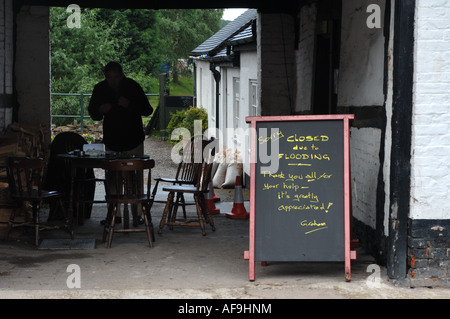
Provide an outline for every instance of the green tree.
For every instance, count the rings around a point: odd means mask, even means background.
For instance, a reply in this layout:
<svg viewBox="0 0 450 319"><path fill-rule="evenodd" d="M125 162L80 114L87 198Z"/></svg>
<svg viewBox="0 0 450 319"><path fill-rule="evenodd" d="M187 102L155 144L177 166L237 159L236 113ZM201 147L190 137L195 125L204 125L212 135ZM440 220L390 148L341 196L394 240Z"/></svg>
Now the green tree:
<svg viewBox="0 0 450 319"><path fill-rule="evenodd" d="M160 33L163 37L160 47L161 53L165 62L171 67L174 82L178 84L178 59L187 59L190 52L220 29L220 23L223 13L223 9L191 9L187 10L183 9L165 9L158 11L159 18L158 20Z"/></svg>
<svg viewBox="0 0 450 319"><path fill-rule="evenodd" d="M138 10L134 9L119 10L109 9L102 9L100 12L101 21L107 24L116 26L112 31L112 36L118 39L123 38L127 39L127 43L123 50L120 60L124 67L125 72L129 73L140 72L147 74L158 74L161 60L161 58L158 47L160 42L156 11L145 9Z"/></svg>
<svg viewBox="0 0 450 319"><path fill-rule="evenodd" d="M101 67L111 60L118 60L123 55L123 51L127 46L128 39L114 37L113 30L117 27L115 23L109 24L99 21L98 16L100 9L82 9L81 20L81 28L67 28L66 21L68 14L64 8L51 8L50 30L51 39L52 92L88 92L92 90L92 85L97 81L103 77Z"/></svg>
<svg viewBox="0 0 450 319"><path fill-rule="evenodd" d="M116 60L122 55L127 43L128 38L117 38L112 36L112 32L116 27L116 23L106 24L98 19L100 9L82 9L81 16L81 28L68 28L67 23L68 14L66 8L54 7L50 9L50 19L51 73L51 91L63 93L90 93L94 85L103 78L101 66L112 60ZM52 97L52 113L61 115L80 114L80 104L78 99L73 97ZM54 120L55 124L66 124L73 120L65 118Z"/></svg>

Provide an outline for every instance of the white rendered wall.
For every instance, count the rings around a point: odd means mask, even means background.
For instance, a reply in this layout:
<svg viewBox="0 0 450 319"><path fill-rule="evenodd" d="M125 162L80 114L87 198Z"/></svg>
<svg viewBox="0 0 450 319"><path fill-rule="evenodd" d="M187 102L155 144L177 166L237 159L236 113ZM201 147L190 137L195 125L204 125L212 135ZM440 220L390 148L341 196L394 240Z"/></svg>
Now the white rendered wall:
<svg viewBox="0 0 450 319"><path fill-rule="evenodd" d="M215 84L212 72L210 70L210 63L205 61L195 61L197 70L196 71L196 96L197 100L196 102L196 106L205 108L208 114L208 127L215 127Z"/></svg>
<svg viewBox="0 0 450 319"><path fill-rule="evenodd" d="M416 7L415 62L413 119L412 134L412 158L410 218L415 219L450 219L449 199L450 195L450 1L432 0L417 0Z"/></svg>
<svg viewBox="0 0 450 319"><path fill-rule="evenodd" d="M338 107L382 107L384 103L383 81L384 73L384 47L385 39L382 28L378 29L368 28L366 22L368 16L365 9L374 1L368 0L343 0L342 17L341 58L338 87ZM371 127L361 128L351 127L351 168L353 216L370 227L376 228L376 212L378 177L380 166L380 150L382 133L381 129ZM384 14L384 1L377 1L381 9ZM386 109L390 109L391 105L386 105ZM389 184L389 179L384 181Z"/></svg>

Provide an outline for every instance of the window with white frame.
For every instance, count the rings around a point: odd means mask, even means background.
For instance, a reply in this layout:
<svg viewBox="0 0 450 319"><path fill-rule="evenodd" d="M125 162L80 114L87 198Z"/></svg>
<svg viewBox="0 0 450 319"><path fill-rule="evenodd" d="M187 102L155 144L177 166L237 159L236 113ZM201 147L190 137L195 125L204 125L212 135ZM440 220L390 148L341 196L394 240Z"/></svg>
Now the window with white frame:
<svg viewBox="0 0 450 319"><path fill-rule="evenodd" d="M249 87L249 115L252 116L257 116L258 114L258 87L257 80L250 80Z"/></svg>
<svg viewBox="0 0 450 319"><path fill-rule="evenodd" d="M240 79L234 76L233 81L233 118L234 128L238 128L239 126L239 115L240 109L239 111L240 103Z"/></svg>

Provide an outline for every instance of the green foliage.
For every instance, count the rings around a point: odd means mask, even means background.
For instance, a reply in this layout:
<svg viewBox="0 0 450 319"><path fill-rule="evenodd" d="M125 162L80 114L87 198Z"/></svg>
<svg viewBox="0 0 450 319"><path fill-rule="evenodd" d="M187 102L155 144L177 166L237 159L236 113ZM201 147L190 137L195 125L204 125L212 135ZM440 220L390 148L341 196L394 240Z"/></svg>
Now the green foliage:
<svg viewBox="0 0 450 319"><path fill-rule="evenodd" d="M179 9L167 9L163 10L159 10L159 24L161 34L164 34L165 40L161 42L161 53L165 62L171 66L171 70L176 74L178 73L177 64L177 59L182 58L187 58L190 51L210 37L220 29L220 23L223 13L223 9L210 9L206 10L194 9L187 10Z"/></svg>
<svg viewBox="0 0 450 319"><path fill-rule="evenodd" d="M108 62L114 60L118 60L123 54L123 48L127 42L126 38L117 39L113 37L112 30L117 27L115 24L109 25L99 20L98 16L100 9L83 9L81 15L81 28L68 28L66 24L67 14L64 8L51 8L50 30L51 34L51 55L52 77L52 92L57 92L72 93L76 92L85 93L92 91L93 85L103 78L102 70L102 66Z"/></svg>
<svg viewBox="0 0 450 319"><path fill-rule="evenodd" d="M169 134L169 138L173 131L178 128L183 128L187 129L190 133L191 137L194 137L194 134L202 134L208 127L208 115L205 108L196 108L190 105L189 109L180 110L173 114L169 123L166 130ZM194 121L201 120L202 122L201 132L194 132ZM178 143L181 139L181 137L177 140L170 140L170 142L174 144Z"/></svg>
<svg viewBox="0 0 450 319"><path fill-rule="evenodd" d="M175 80L177 59L186 59L190 51L220 29L220 21L223 9L155 10L118 10L102 8L91 9L81 8L81 28L68 28L66 23L69 15L64 7L51 7L50 12L51 67L52 72L51 93L79 93L90 94L95 84L104 79L102 68L110 61L117 61L121 63L127 76L137 81L143 88L145 93L158 93L159 89L158 76L161 71L161 65L170 64L176 86L171 87L171 95L178 95L175 90L184 95L192 95L192 78L185 84ZM80 113L80 103L77 97L52 96L52 114L73 115ZM70 118L53 119L54 124L61 125L73 122ZM157 107L157 98L149 98L153 107ZM84 103L86 110L90 98L85 96Z"/></svg>
<svg viewBox="0 0 450 319"><path fill-rule="evenodd" d="M101 21L111 25L118 25L112 31L112 35L117 39L127 39L126 45L123 49L123 53L118 61L122 62L125 73L130 74L137 72L142 72L146 74L157 74L159 71L159 65L161 57L159 52L160 42L159 28L158 24L156 11L147 9L137 10L125 9L127 10L101 9L99 16Z"/></svg>

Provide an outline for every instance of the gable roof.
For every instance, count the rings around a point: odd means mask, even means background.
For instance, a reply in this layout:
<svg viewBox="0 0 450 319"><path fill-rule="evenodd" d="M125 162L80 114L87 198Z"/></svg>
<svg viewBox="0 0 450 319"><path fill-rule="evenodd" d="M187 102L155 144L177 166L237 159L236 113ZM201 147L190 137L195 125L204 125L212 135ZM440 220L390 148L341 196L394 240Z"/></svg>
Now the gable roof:
<svg viewBox="0 0 450 319"><path fill-rule="evenodd" d="M236 45L248 42L253 41L255 37L253 28L254 26L255 25L251 24L241 32L236 35L227 41L229 43L227 44Z"/></svg>
<svg viewBox="0 0 450 319"><path fill-rule="evenodd" d="M247 28L257 17L257 9L249 9L242 14L237 18L229 23L224 27L196 48L190 52L192 56L207 55L211 56L221 50L226 41L232 38Z"/></svg>

